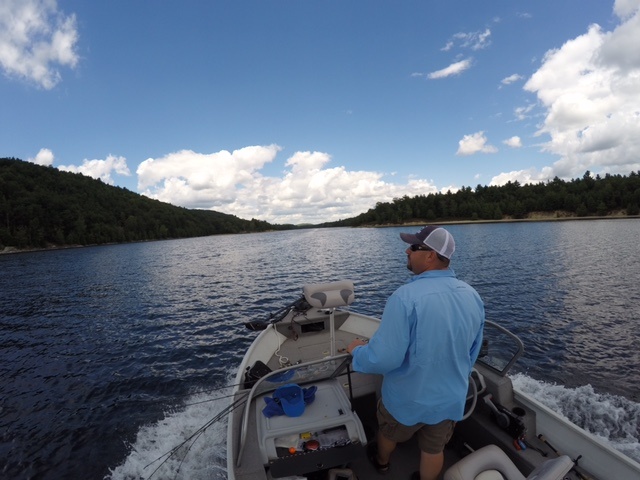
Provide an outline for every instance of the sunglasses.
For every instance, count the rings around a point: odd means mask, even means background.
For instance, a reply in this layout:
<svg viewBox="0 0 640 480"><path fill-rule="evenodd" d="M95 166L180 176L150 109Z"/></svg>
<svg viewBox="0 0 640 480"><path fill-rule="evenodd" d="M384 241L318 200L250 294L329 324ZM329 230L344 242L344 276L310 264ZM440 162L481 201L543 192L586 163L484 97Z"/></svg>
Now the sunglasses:
<svg viewBox="0 0 640 480"><path fill-rule="evenodd" d="M434 250L430 248L422 245L414 244L409 247L412 252L419 251L432 251Z"/></svg>

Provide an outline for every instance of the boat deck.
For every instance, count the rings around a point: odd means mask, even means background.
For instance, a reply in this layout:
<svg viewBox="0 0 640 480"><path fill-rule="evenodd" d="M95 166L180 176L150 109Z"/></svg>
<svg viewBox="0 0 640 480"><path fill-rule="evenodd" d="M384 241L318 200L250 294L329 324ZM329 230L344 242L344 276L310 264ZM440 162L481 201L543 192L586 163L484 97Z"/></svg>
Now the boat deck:
<svg viewBox="0 0 640 480"><path fill-rule="evenodd" d="M472 417L457 424L454 437L445 450L445 470L470 452L492 443L501 447L521 472L528 473L547 458L558 456L536 437L535 416L533 412L524 418L528 429L527 437L530 447L525 450L517 449L513 443L513 438L496 424L488 407L479 399ZM331 355L329 344L327 340L328 329L325 315L319 312L300 321L278 324L276 329L264 333L269 335L262 343L271 343L265 350L271 353L267 356L258 351L247 365L252 365L261 354L267 366L273 371L280 370L285 364L295 366L312 361L322 361ZM350 450L359 454L326 468L307 469L304 476L292 476L284 478L315 480L344 479L362 480L383 478L408 479L419 469L420 452L416 441L412 440L398 446L391 458L389 473L378 473L368 459L363 446ZM258 417L265 402L257 396L248 408L245 447L240 449L240 428L230 429L229 441L235 455L241 450L239 465L227 465L233 472L235 480L268 480L281 476L272 465L264 462L260 452L264 452L264 438L260 436L258 425L265 420ZM382 379L376 375L368 375L352 372L343 372L331 380L341 386L344 391L344 397L352 400L351 405L362 425L367 443L375 442L377 428L376 407ZM355 338L369 337L349 323L347 312L337 312L335 319L335 355L344 355L347 345ZM515 407L511 382L507 377L483 371L488 390L497 402L510 409ZM240 405L232 411L230 421L235 426L242 425L246 404L242 404L248 395L249 388L236 391L233 401ZM343 473L331 475L331 468L354 473L351 477ZM579 480L579 476L572 472L563 477L568 480ZM333 454L339 456L343 454L334 449ZM361 317L358 326L365 323ZM313 382L304 385L311 386Z"/></svg>

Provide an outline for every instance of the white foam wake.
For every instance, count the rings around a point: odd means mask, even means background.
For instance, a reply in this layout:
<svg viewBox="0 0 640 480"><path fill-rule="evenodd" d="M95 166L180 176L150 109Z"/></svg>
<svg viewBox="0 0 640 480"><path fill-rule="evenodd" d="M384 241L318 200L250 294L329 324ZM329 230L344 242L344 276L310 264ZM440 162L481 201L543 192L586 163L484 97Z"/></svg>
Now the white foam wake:
<svg viewBox="0 0 640 480"><path fill-rule="evenodd" d="M596 393L591 385L574 388L570 388L533 379L523 374L516 374L511 376L514 386L521 391L530 395L557 413L565 417L575 424L606 442L619 451L640 462L640 404L623 397L614 395Z"/></svg>
<svg viewBox="0 0 640 480"><path fill-rule="evenodd" d="M168 479L185 480L226 479L226 433L227 421L226 416L206 429L194 442L190 441L173 455L167 459L167 453L184 442L228 406L230 402L227 398L211 401L212 394L196 394L188 399L183 410L167 414L164 419L154 424L145 426L139 430L136 440L131 446L131 452L124 463L112 469L108 478L112 480L136 480L140 479L163 480ZM231 389L219 391L215 396L228 395Z"/></svg>

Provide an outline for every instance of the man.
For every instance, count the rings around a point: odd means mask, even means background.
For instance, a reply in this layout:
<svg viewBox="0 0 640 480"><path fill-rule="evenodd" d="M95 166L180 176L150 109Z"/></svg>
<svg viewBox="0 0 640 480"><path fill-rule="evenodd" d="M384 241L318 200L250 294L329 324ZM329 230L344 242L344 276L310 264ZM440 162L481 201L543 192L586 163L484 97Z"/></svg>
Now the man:
<svg viewBox="0 0 640 480"><path fill-rule="evenodd" d="M413 478L424 480L435 480L442 469L444 460L444 447L451 437L455 424L463 415L470 373L480 351L484 322L484 305L478 293L470 286L457 278L448 265L456 247L452 235L442 227L427 226L415 234L400 233L401 240L411 245L407 248L407 268L415 274L408 283L397 289L387 300L379 328L367 344L357 338L347 348L353 356L353 369L360 372L383 374L382 397L378 405L378 418L377 451L372 452L370 458L380 473L388 470L390 457L398 442L404 442L417 433L421 451L420 472L415 472Z"/></svg>

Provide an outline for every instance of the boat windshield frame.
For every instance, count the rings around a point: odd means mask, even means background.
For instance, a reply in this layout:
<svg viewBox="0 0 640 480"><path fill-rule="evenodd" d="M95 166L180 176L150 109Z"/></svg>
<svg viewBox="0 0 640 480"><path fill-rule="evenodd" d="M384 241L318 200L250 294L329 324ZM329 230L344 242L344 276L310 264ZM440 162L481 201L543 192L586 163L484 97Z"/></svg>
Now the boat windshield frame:
<svg viewBox="0 0 640 480"><path fill-rule="evenodd" d="M516 362L524 352L524 347L523 343L519 337L504 327L490 320L485 320L485 325L483 339L483 346L477 362L483 365L502 376L506 376ZM492 332L490 340L487 333ZM497 349L497 355L494 354Z"/></svg>

